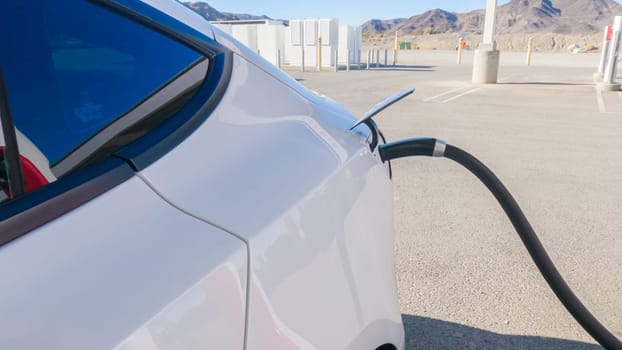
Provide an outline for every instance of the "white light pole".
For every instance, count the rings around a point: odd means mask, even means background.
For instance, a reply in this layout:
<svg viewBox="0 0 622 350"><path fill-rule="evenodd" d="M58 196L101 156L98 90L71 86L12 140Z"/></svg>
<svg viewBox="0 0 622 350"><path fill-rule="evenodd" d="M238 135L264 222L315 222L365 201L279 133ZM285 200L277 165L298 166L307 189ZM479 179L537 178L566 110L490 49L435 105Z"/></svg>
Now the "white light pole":
<svg viewBox="0 0 622 350"><path fill-rule="evenodd" d="M594 79L598 82L602 81L604 77L605 69L608 61L611 42L613 38L613 26L609 25L604 29L603 43L601 53L601 58L597 72L594 75Z"/></svg>
<svg viewBox="0 0 622 350"><path fill-rule="evenodd" d="M498 76L499 62L500 54L496 47L496 43L494 37L496 14L497 0L487 0L486 14L483 38L482 42L474 54L472 82L480 84L485 83L497 83Z"/></svg>
<svg viewBox="0 0 622 350"><path fill-rule="evenodd" d="M497 0L487 0L484 32L482 44L486 45L490 45L490 48L494 49L495 44L494 39L494 33L496 18L496 12Z"/></svg>
<svg viewBox="0 0 622 350"><path fill-rule="evenodd" d="M620 41L622 34L622 16L616 16L614 20L613 33L612 43L610 44L609 51L608 61L605 68L604 72L603 83L599 85L602 90L614 91L620 90L620 84L616 83L618 54L620 46Z"/></svg>

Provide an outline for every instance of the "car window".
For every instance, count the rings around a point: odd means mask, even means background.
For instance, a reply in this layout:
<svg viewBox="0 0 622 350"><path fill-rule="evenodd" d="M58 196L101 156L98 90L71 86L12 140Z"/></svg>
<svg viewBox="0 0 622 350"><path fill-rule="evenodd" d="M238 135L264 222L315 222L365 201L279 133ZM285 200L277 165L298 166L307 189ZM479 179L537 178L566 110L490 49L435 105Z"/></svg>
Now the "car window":
<svg viewBox="0 0 622 350"><path fill-rule="evenodd" d="M209 61L202 54L160 33L90 2L81 0L35 2L9 1L0 3L0 60L9 106L14 123L24 172L26 192L34 188L27 183L34 180L37 184L54 181L70 171L109 155L116 149L139 137L183 107L198 88L208 71ZM37 174L28 174L30 166ZM4 139L0 137L0 148Z"/></svg>

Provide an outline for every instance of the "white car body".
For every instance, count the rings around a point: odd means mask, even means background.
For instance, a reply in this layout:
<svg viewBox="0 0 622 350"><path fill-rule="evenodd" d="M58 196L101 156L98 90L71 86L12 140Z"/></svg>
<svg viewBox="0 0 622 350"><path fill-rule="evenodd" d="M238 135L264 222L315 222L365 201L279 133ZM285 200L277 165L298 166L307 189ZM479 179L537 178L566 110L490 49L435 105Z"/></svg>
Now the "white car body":
<svg viewBox="0 0 622 350"><path fill-rule="evenodd" d="M180 4L170 0L144 0L146 4L187 25L229 50L232 67L226 90L205 121L168 152L139 170L121 164L117 171L124 180L103 193L0 247L0 348L5 349L361 349L403 349L404 335L397 297L393 258L392 189L388 168L370 148L365 125L349 130L356 118L330 100L315 95ZM13 222L27 219L27 213L6 219Z"/></svg>

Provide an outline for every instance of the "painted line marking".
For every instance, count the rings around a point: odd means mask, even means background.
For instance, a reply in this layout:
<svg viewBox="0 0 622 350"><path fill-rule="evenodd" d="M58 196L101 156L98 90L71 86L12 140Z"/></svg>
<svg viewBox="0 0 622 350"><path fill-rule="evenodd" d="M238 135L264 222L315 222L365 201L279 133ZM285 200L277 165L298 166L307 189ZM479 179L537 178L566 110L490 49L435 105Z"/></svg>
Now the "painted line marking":
<svg viewBox="0 0 622 350"><path fill-rule="evenodd" d="M596 90L596 94L598 107L600 113L606 113L606 108L603 96L601 90L597 88Z"/></svg>
<svg viewBox="0 0 622 350"><path fill-rule="evenodd" d="M444 96L458 91L465 88L466 87L458 87L460 88L456 88L434 96L423 100L424 102L428 102L430 101Z"/></svg>
<svg viewBox="0 0 622 350"><path fill-rule="evenodd" d="M510 82L514 81L515 78L519 78L518 79L522 78L522 76L516 75L505 75L507 76L503 76L498 79L499 82Z"/></svg>
<svg viewBox="0 0 622 350"><path fill-rule="evenodd" d="M482 88L480 87L470 90L463 93L442 101L442 103L447 103L453 101L457 99L475 92L481 90Z"/></svg>
<svg viewBox="0 0 622 350"><path fill-rule="evenodd" d="M596 89L596 93L598 108L600 113L603 114L612 114L619 115L622 113L620 112L611 112L606 110L606 106L603 95L602 91L597 88ZM617 92L618 96L622 99L622 92Z"/></svg>

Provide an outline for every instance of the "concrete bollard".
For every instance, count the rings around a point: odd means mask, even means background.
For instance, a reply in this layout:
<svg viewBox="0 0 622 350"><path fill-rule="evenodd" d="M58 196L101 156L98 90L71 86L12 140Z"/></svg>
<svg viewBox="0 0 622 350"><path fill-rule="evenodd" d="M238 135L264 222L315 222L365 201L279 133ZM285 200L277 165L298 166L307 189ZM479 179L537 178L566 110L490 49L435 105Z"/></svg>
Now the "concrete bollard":
<svg viewBox="0 0 622 350"><path fill-rule="evenodd" d="M498 71L500 59L500 54L499 50L493 49L492 50L483 48L475 50L473 58L474 62L473 65L472 82L476 84L488 84L497 83L498 77Z"/></svg>
<svg viewBox="0 0 622 350"><path fill-rule="evenodd" d="M531 62L531 58L533 43L533 39L531 36L528 40L527 52L526 61L526 65L529 66Z"/></svg>

